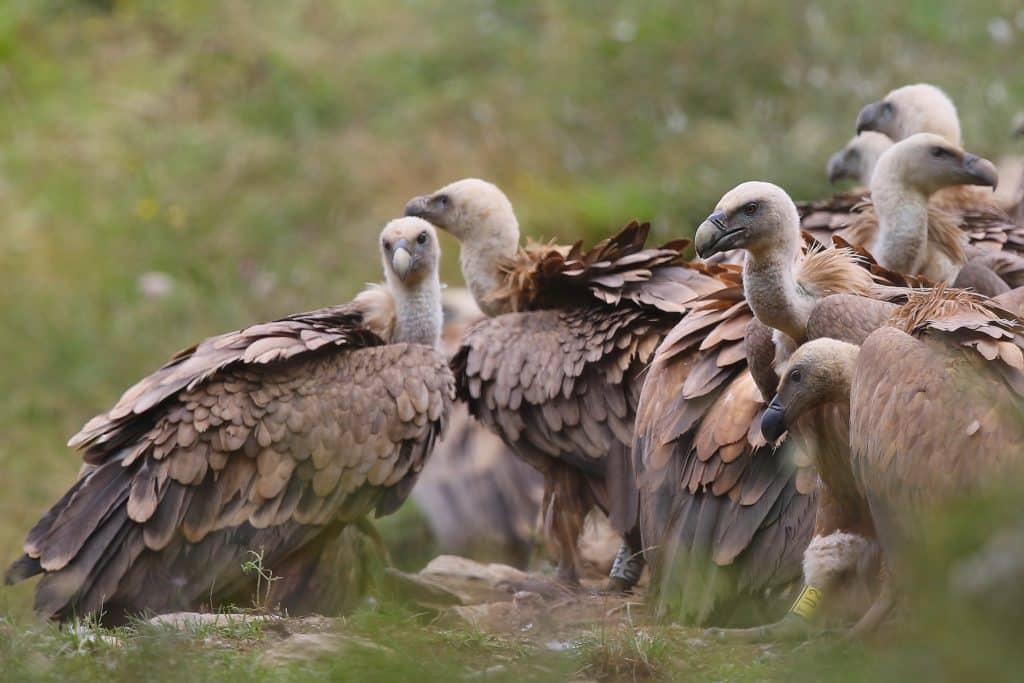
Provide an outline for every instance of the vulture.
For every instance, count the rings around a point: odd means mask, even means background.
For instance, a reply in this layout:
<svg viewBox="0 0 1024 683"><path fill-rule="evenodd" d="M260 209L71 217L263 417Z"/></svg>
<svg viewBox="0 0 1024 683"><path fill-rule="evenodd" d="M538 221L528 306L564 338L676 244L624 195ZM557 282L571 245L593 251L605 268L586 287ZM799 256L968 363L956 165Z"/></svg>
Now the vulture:
<svg viewBox="0 0 1024 683"><path fill-rule="evenodd" d="M799 578L805 549L815 533L811 555L827 556L843 551L844 531L867 534L866 539L855 537L847 555L851 560L872 543L860 519L848 527L834 528L824 516L817 516L816 481L805 457L788 441L777 454L762 438L758 426L768 397L774 395L776 342L781 359L807 337L809 317L827 296L845 293L867 295L876 289L875 277L852 251L813 249L803 254L798 208L780 188L766 183L748 183L727 194L697 233L696 248L702 259L743 247L748 252L741 274L732 266L720 266L719 277L730 284L701 298L658 349L644 385L637 413L634 461L640 492L643 545L655 575L652 584L658 614L701 623L728 619L729 600L784 586Z"/></svg>
<svg viewBox="0 0 1024 683"><path fill-rule="evenodd" d="M919 133L929 133L941 136L956 147L962 147L960 123L956 107L948 95L934 85L920 83L901 87L890 92L883 98L862 108L856 119L856 132L872 131L882 133L897 142ZM986 193L972 187L950 187L937 192L933 200L938 207L960 216L969 232L974 220L1008 222L1009 218L990 192ZM1024 251L1024 236L1018 231L1007 247L1017 251Z"/></svg>
<svg viewBox="0 0 1024 683"><path fill-rule="evenodd" d="M938 135L921 133L907 137L890 147L879 159L870 183L871 202L859 208L849 227L839 233L844 239L865 249L885 268L902 273L922 276L936 282L950 283L958 287L971 288L988 295L996 295L1024 282L1024 258L1010 252L998 250L999 240L1006 238L1007 222L987 226L987 232L997 249L971 242L966 232L959 226L957 216L931 202L930 198L945 188L957 186L995 186L998 180L995 164L964 151Z"/></svg>
<svg viewBox="0 0 1024 683"><path fill-rule="evenodd" d="M929 133L940 136L958 149L961 145L960 123L955 105L942 90L930 84L913 84L894 90L881 100L863 107L857 118L857 139L864 135L881 134L896 143L918 133ZM1001 249L1024 253L1024 227L1002 208L993 194L975 187L957 186L941 188L932 196L931 205L949 214L958 226L967 233L971 242L988 249ZM827 199L803 203L799 207L804 228L822 242L827 244L829 234L847 227L854 218L850 213L868 196L862 191L843 192ZM842 159L843 151L831 159Z"/></svg>
<svg viewBox="0 0 1024 683"><path fill-rule="evenodd" d="M381 516L395 511L408 495L443 428L454 397L454 378L437 347L441 326L438 241L433 227L420 219L402 218L388 223L379 239L387 285L364 290L350 303L293 315L210 338L174 355L165 365L126 391L112 409L90 420L68 444L81 451L86 467L73 485L27 534L23 556L6 571L8 584L39 574L34 606L44 616L61 619L98 612L115 624L134 614L196 609L202 605L248 602L254 582L240 567L257 552L263 567L279 578L273 588L323 612L327 607L309 594L319 583L309 572L326 569L318 560L348 524L357 523L372 511ZM346 571L344 564L325 567L335 573Z"/></svg>
<svg viewBox="0 0 1024 683"><path fill-rule="evenodd" d="M475 417L497 433L517 454L545 475L544 514L545 536L554 544L558 559L558 577L569 585L577 583L577 540L589 509L599 506L626 541L613 567L609 587L615 590L629 589L639 577L643 564L637 518L637 493L631 463L634 418L644 370L661 338L683 317L686 301L721 286L717 280L681 260L686 241L671 242L659 248L644 247L650 226L632 223L616 235L585 251L580 242L570 247L530 243L520 248L518 222L508 197L492 183L477 179L461 179L433 193L409 200L404 213L423 218L460 240L462 275L482 310L490 317L468 329L452 362L458 395Z"/></svg>
<svg viewBox="0 0 1024 683"><path fill-rule="evenodd" d="M893 145L893 141L885 134L871 131L864 131L851 138L842 149L831 156L827 164L827 173L830 184L845 179L851 180L861 187L865 187L869 185L874 168L880 157Z"/></svg>
<svg viewBox="0 0 1024 683"><path fill-rule="evenodd" d="M800 222L796 206L783 189L766 182L746 182L727 193L695 234L695 247L702 258L729 249L744 249L747 253L742 275L746 301L757 320L747 330L747 358L762 397L774 396L777 380L776 368L783 365L796 347L811 339L826 335L857 344L884 321L889 304L871 299L882 291L864 264L848 249L813 250L801 256ZM803 555L804 595L810 590L815 597L871 591L881 557L867 504L857 491L849 471L848 416L835 406L823 406L807 411L790 432L801 451L811 455L820 480L813 536ZM804 632L802 600L798 600L790 614L776 625L738 632L743 637L776 637Z"/></svg>
<svg viewBox="0 0 1024 683"><path fill-rule="evenodd" d="M767 438L776 438L809 413L828 405L849 416L850 468L859 489L866 499L890 572L898 572L900 560L919 533L924 516L952 499L1005 485L1008 476L1019 475L1024 458L1024 322L997 302L970 292L940 288L911 292L902 306L894 307L885 325L870 334L860 346L829 338L816 339L800 347L790 358L781 376L778 392L765 416L763 427ZM892 604L891 590L884 590L859 625L867 629L877 624Z"/></svg>
<svg viewBox="0 0 1024 683"><path fill-rule="evenodd" d="M543 480L541 474L514 454L497 435L472 418L465 403L459 402L454 405L444 434L412 493L412 499L423 513L441 552L468 557L482 561L498 561L526 569L534 548L535 529L543 494ZM444 325L441 340L441 351L449 358L455 354L465 330L484 316L467 290L447 287L443 293Z"/></svg>

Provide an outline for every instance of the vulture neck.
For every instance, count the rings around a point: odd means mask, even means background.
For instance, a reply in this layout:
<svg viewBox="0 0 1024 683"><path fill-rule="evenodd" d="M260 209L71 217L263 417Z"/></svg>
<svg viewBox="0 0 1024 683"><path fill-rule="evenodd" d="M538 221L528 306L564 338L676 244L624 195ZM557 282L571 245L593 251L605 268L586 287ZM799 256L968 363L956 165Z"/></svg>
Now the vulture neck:
<svg viewBox="0 0 1024 683"><path fill-rule="evenodd" d="M391 343L408 343L425 345L438 349L443 320L440 282L435 274L415 286L407 289L400 286L391 286L395 308L395 323Z"/></svg>
<svg viewBox="0 0 1024 683"><path fill-rule="evenodd" d="M787 335L799 344L804 340L807 322L817 301L797 281L794 272L799 253L799 245L794 242L792 244L780 243L773 249L760 254L749 253L744 264L743 278L746 297L751 309L760 322Z"/></svg>
<svg viewBox="0 0 1024 683"><path fill-rule="evenodd" d="M504 276L500 269L502 262L514 258L518 248L520 236L517 220L513 217L501 223L482 226L472 238L461 242L460 265L466 283L481 310L488 316L495 316L510 311L504 303L494 301L490 295L504 284Z"/></svg>
<svg viewBox="0 0 1024 683"><path fill-rule="evenodd" d="M928 196L920 191L909 187L900 181L890 169L878 168L871 184L871 194L878 220L879 229L872 252L877 261L887 269L909 274L919 274L926 255L928 239Z"/></svg>

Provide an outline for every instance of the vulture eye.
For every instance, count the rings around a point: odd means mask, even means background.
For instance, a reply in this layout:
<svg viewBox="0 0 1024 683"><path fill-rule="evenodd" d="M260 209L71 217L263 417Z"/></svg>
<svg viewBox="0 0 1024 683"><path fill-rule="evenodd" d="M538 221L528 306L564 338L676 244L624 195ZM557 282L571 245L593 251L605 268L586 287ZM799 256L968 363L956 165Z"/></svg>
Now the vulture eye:
<svg viewBox="0 0 1024 683"><path fill-rule="evenodd" d="M444 194L439 195L435 198L435 202L439 204L441 208L447 209L450 204L450 199L448 195Z"/></svg>
<svg viewBox="0 0 1024 683"><path fill-rule="evenodd" d="M931 151L931 155L935 158L941 158L949 156L950 154L947 150L941 147L933 147Z"/></svg>
<svg viewBox="0 0 1024 683"><path fill-rule="evenodd" d="M802 379L802 374L799 369L795 369L790 372L789 378L791 382L800 383Z"/></svg>
<svg viewBox="0 0 1024 683"><path fill-rule="evenodd" d="M742 208L743 213L748 216L754 215L757 211L760 205L756 202L747 202Z"/></svg>
<svg viewBox="0 0 1024 683"><path fill-rule="evenodd" d="M891 113L893 109L894 108L892 103L887 101L883 103L882 108L884 112L889 113Z"/></svg>
<svg viewBox="0 0 1024 683"><path fill-rule="evenodd" d="M418 235L416 242L421 245L427 242L427 234L425 230Z"/></svg>
<svg viewBox="0 0 1024 683"><path fill-rule="evenodd" d="M389 241L388 240L384 240L382 244L385 251L390 251L391 247L391 245Z"/></svg>

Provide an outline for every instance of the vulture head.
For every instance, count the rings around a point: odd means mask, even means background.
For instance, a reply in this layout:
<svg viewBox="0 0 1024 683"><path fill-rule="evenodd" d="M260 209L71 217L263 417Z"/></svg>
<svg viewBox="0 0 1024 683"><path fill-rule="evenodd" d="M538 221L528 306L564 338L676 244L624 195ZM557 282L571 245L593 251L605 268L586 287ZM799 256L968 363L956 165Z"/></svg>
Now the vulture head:
<svg viewBox="0 0 1024 683"><path fill-rule="evenodd" d="M880 194L888 184L898 184L927 196L943 188L958 185L978 185L996 188L998 181L998 171L992 162L965 151L941 136L927 133L918 133L895 144L880 157L870 186L873 194Z"/></svg>
<svg viewBox="0 0 1024 683"><path fill-rule="evenodd" d="M385 274L389 285L394 290L408 290L416 288L425 281L436 279L440 255L440 251L436 233L432 225L422 219L407 217L391 220L383 230L380 236L380 246Z"/></svg>
<svg viewBox="0 0 1024 683"><path fill-rule="evenodd" d="M916 133L926 132L940 135L958 146L961 142L960 124L956 108L952 101L941 89L929 84L920 83L902 87L888 93L884 98L863 107L856 118L856 132L873 131L885 134L894 141L899 141Z"/></svg>
<svg viewBox="0 0 1024 683"><path fill-rule="evenodd" d="M768 182L752 181L743 183L726 193L718 203L715 209L699 227L694 238L695 249L701 258L707 258L717 253L734 249L745 249L753 254L778 250L799 242L799 215L794 202L782 188Z"/></svg>
<svg viewBox="0 0 1024 683"><path fill-rule="evenodd" d="M849 402L850 384L859 351L858 346L832 339L824 338L814 340L799 347L791 356L781 376L777 393L764 412L761 423L762 436L770 442L775 442L809 409L831 403Z"/></svg>
<svg viewBox="0 0 1024 683"><path fill-rule="evenodd" d="M889 137L881 133L866 131L852 138L842 149L831 156L827 164L827 171L829 182L833 184L843 179L848 179L862 185L867 185L870 181L872 172L879 158L893 143Z"/></svg>
<svg viewBox="0 0 1024 683"><path fill-rule="evenodd" d="M512 240L514 250L519 238L518 223L510 201L496 185L480 179L469 178L456 181L430 194L414 197L405 206L404 215L421 218L450 233L464 244L476 244L494 241L506 242Z"/></svg>

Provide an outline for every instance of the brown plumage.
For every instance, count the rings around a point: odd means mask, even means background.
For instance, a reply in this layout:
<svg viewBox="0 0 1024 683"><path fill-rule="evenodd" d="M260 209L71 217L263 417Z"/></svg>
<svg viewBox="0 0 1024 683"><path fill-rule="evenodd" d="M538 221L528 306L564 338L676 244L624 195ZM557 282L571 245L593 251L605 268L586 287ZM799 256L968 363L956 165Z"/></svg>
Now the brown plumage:
<svg viewBox="0 0 1024 683"><path fill-rule="evenodd" d="M658 350L646 378L637 411L636 434L633 451L640 490L640 519L646 556L653 571L651 588L656 611L661 617L684 621L721 623L743 617L736 608L771 589L784 587L800 577L800 562L814 525L815 481L812 469L798 466L788 445L778 454L764 442L757 427L765 403L747 367L743 336L751 323L756 324L744 298L741 276L736 267L722 266L714 273L726 286L702 298L691 313L675 327Z"/></svg>
<svg viewBox="0 0 1024 683"><path fill-rule="evenodd" d="M128 390L111 410L91 420L71 440L88 465L80 478L27 535L23 556L6 574L9 582L44 573L36 591L36 608L41 614L61 618L103 610L112 622L132 613L189 609L226 600L248 601L249 578L240 571L251 550L262 554L264 567L301 581L314 577L319 554L336 545L343 528L374 510L379 515L392 513L406 498L443 427L452 400L453 382L444 357L435 350L440 326L437 241L431 226L414 218L390 222L381 236L388 287L368 290L351 303L295 315L213 337L175 355L164 366ZM297 599L293 606L310 603L309 595L292 584L277 589ZM316 608L330 610L327 594Z"/></svg>
<svg viewBox="0 0 1024 683"><path fill-rule="evenodd" d="M471 417L466 403L457 402L443 436L411 495L424 514L441 551L484 561L498 561L525 568L534 548L535 533L543 492L543 479L540 473L522 460L493 432ZM456 353L466 328L484 317L466 290L448 288L444 292L443 302L445 322L442 338L442 351L449 358Z"/></svg>
<svg viewBox="0 0 1024 683"><path fill-rule="evenodd" d="M608 513L614 529L627 536L634 554L640 551L636 522L636 490L629 457L642 372L662 338L683 315L685 301L722 286L717 280L681 261L682 242L674 242L657 249L644 246L649 227L635 223L591 249L532 245L520 250L518 224L508 199L494 185L473 179L456 182L437 192L411 200L405 212L426 218L460 239L463 275L481 307L493 317L470 328L453 363L460 398L469 403L471 413L495 431L524 459L545 474L545 515L548 537L556 540L562 577L575 580L576 544L587 511L596 504Z"/></svg>
<svg viewBox="0 0 1024 683"><path fill-rule="evenodd" d="M850 469L858 491L865 497L889 567L897 569L907 544L915 543L923 517L952 499L1007 485L1007 475L1020 475L1024 452L1024 322L992 300L968 292L940 288L925 292L910 292L886 323L857 346L832 339L813 340L796 351L786 366L776 402L786 425L803 419L807 412L827 405L849 415ZM893 603L887 590L861 622L863 629L876 626Z"/></svg>
<svg viewBox="0 0 1024 683"><path fill-rule="evenodd" d="M795 206L781 188L765 183L745 183L726 194L708 220L699 228L695 240L700 255L734 247L748 250L743 280L747 301L760 323L776 330L769 336L752 325L747 351L765 394L771 391L772 378L767 366L779 368L797 346L814 337L826 335L857 343L886 320L891 305L865 297L888 297L903 290L878 285L877 279L892 284L885 271L844 250L829 250L799 257L799 222ZM867 504L858 494L849 470L848 416L832 408L810 411L792 429L797 447L812 458L823 485L819 492L814 537L804 555L804 581L829 595L839 588L857 588L861 578L873 578L878 567L863 566L878 558ZM772 403L759 420L770 421L776 412ZM826 269L819 265L822 260L830 265ZM776 440L781 433L769 433Z"/></svg>

